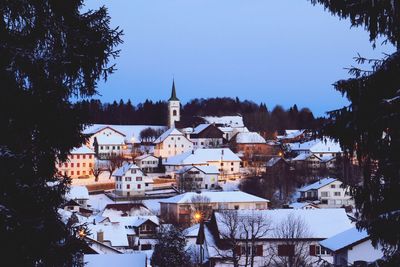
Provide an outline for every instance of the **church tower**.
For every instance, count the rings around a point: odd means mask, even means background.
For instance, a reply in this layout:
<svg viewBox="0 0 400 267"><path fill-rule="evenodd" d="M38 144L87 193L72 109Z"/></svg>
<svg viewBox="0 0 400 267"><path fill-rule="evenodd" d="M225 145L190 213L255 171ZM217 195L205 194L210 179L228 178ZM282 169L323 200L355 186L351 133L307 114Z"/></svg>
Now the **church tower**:
<svg viewBox="0 0 400 267"><path fill-rule="evenodd" d="M176 91L175 87L174 80L173 80L171 96L169 100L168 101L168 124L169 128L173 128L175 127L175 123L176 121L180 121L180 102L176 95Z"/></svg>

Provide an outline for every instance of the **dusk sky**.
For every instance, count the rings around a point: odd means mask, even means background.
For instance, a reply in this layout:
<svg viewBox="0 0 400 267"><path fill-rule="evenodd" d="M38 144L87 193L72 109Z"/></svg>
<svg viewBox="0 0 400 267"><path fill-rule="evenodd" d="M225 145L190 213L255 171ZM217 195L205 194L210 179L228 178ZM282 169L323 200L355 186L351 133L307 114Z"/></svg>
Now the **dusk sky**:
<svg viewBox="0 0 400 267"><path fill-rule="evenodd" d="M108 7L113 26L119 26L124 30L123 44L119 47L122 51L116 62L118 70L107 82L99 84L100 100L107 102L131 99L134 105L147 99L155 100L165 100L169 98L173 75L175 80L178 97L184 103L194 98L223 97L237 97L258 102L265 102L270 109L279 104L287 108L294 104L303 107L309 107L316 115L321 116L326 111L341 107L347 103L333 88L332 83L349 76L344 68L354 64L353 57L359 52L362 56L380 58L383 52L393 52L393 48L389 46L379 47L373 50L367 32L360 28L350 28L350 22L333 17L320 6L312 6L308 0L126 0L105 1L87 0L87 7L92 9L102 5Z"/></svg>

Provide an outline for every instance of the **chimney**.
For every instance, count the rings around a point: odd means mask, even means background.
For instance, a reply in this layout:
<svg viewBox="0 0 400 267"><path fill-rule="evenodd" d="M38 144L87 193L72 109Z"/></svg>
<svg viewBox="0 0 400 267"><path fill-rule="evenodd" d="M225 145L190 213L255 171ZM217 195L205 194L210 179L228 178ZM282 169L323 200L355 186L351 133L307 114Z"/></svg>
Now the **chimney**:
<svg viewBox="0 0 400 267"><path fill-rule="evenodd" d="M100 230L100 231L97 232L97 241L102 243L104 240L104 232Z"/></svg>

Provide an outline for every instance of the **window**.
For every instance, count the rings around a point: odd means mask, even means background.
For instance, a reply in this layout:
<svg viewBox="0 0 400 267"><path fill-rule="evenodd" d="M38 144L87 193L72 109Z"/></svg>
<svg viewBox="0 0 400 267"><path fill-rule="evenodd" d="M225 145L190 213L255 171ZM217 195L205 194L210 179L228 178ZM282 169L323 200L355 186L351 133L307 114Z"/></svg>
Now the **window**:
<svg viewBox="0 0 400 267"><path fill-rule="evenodd" d="M221 161L220 166L224 166L224 163L222 162Z"/></svg>
<svg viewBox="0 0 400 267"><path fill-rule="evenodd" d="M131 177L125 177L125 181L131 181Z"/></svg>
<svg viewBox="0 0 400 267"><path fill-rule="evenodd" d="M68 163L64 163L64 166L67 167L68 167Z"/></svg>
<svg viewBox="0 0 400 267"><path fill-rule="evenodd" d="M180 140L180 137L176 138L179 140Z"/></svg>
<svg viewBox="0 0 400 267"><path fill-rule="evenodd" d="M335 184L331 184L330 188L331 186L331 188L335 188Z"/></svg>
<svg viewBox="0 0 400 267"><path fill-rule="evenodd" d="M171 137L171 140L174 140L174 137Z"/></svg>
<svg viewBox="0 0 400 267"><path fill-rule="evenodd" d="M136 169L131 169L131 174L136 174Z"/></svg>
<svg viewBox="0 0 400 267"><path fill-rule="evenodd" d="M142 177L136 177L136 181L142 181Z"/></svg>
<svg viewBox="0 0 400 267"><path fill-rule="evenodd" d="M74 175L74 171L71 171L71 175Z"/></svg>
<svg viewBox="0 0 400 267"><path fill-rule="evenodd" d="M127 184L126 187L128 189L130 189L130 184Z"/></svg>
<svg viewBox="0 0 400 267"><path fill-rule="evenodd" d="M62 167L62 163L57 164L60 166L58 167Z"/></svg>
<svg viewBox="0 0 400 267"><path fill-rule="evenodd" d="M334 196L341 196L341 192L334 192Z"/></svg>
<svg viewBox="0 0 400 267"><path fill-rule="evenodd" d="M234 170L234 168L231 168L232 173Z"/></svg>
<svg viewBox="0 0 400 267"><path fill-rule="evenodd" d="M100 146L100 149L103 150L104 149L103 146Z"/></svg>
<svg viewBox="0 0 400 267"><path fill-rule="evenodd" d="M77 167L80 167L80 163L77 163Z"/></svg>
<svg viewBox="0 0 400 267"><path fill-rule="evenodd" d="M278 245L278 256L294 256L294 245Z"/></svg>
<svg viewBox="0 0 400 267"><path fill-rule="evenodd" d="M74 163L70 163L70 166L73 167L74 167Z"/></svg>
<svg viewBox="0 0 400 267"><path fill-rule="evenodd" d="M325 192L321 192L321 197L329 197L329 192L323 191Z"/></svg>
<svg viewBox="0 0 400 267"><path fill-rule="evenodd" d="M137 189L141 189L141 184L138 184L137 187Z"/></svg>
<svg viewBox="0 0 400 267"><path fill-rule="evenodd" d="M173 110L173 116L177 116L177 111L175 110Z"/></svg>
<svg viewBox="0 0 400 267"><path fill-rule="evenodd" d="M89 167L92 167L92 163L89 163Z"/></svg>
<svg viewBox="0 0 400 267"><path fill-rule="evenodd" d="M86 171L83 171L83 175L86 175Z"/></svg>
<svg viewBox="0 0 400 267"><path fill-rule="evenodd" d="M70 155L70 158L73 159L74 157L74 155Z"/></svg>
<svg viewBox="0 0 400 267"><path fill-rule="evenodd" d="M68 176L68 171L65 171L64 174L66 176Z"/></svg>
<svg viewBox="0 0 400 267"><path fill-rule="evenodd" d="M80 171L77 171L77 175L80 175Z"/></svg>
<svg viewBox="0 0 400 267"><path fill-rule="evenodd" d="M76 155L77 159L81 158L80 157L80 155Z"/></svg>
<svg viewBox="0 0 400 267"><path fill-rule="evenodd" d="M152 249L152 245L150 244L142 244L141 246L141 250L151 250Z"/></svg>
<svg viewBox="0 0 400 267"><path fill-rule="evenodd" d="M234 209L237 210L239 209L239 205L234 205Z"/></svg>
<svg viewBox="0 0 400 267"><path fill-rule="evenodd" d="M235 163L231 162L231 166L235 165L233 164Z"/></svg>
<svg viewBox="0 0 400 267"><path fill-rule="evenodd" d="M83 167L86 167L86 163L82 163Z"/></svg>
<svg viewBox="0 0 400 267"><path fill-rule="evenodd" d="M86 159L86 155L82 155L82 158L85 159Z"/></svg>
<svg viewBox="0 0 400 267"><path fill-rule="evenodd" d="M90 158L88 159L92 159L92 155L87 156Z"/></svg>

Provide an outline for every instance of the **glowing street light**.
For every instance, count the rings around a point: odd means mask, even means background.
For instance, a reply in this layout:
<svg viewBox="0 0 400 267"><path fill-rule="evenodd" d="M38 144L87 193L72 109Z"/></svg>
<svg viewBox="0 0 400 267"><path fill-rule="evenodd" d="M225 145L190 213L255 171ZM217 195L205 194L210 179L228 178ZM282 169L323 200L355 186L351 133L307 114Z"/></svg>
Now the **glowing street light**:
<svg viewBox="0 0 400 267"><path fill-rule="evenodd" d="M199 212L195 212L194 214L194 218L197 222L201 220L202 216L203 215Z"/></svg>

